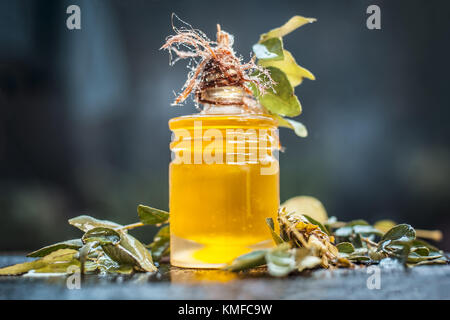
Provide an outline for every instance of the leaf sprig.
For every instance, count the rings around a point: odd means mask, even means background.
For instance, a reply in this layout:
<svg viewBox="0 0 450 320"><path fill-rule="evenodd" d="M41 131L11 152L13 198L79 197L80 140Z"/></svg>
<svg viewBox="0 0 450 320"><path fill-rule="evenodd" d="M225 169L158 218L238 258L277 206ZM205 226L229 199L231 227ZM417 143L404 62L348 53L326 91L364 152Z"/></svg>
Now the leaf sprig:
<svg viewBox="0 0 450 320"><path fill-rule="evenodd" d="M80 216L70 219L69 223L84 232L83 236L79 239L68 240L44 247L27 255L39 259L0 269L0 275L18 275L30 272L37 273L68 273L72 265L80 268L82 273L113 273L128 274L134 272L153 272L157 271L154 261L158 261L169 252L169 212L141 205L137 209L140 222L127 225L121 225L108 220L101 220L85 215ZM128 233L128 230L145 225L153 225L162 226L151 244L146 246Z"/></svg>
<svg viewBox="0 0 450 320"><path fill-rule="evenodd" d="M284 48L283 37L302 26L317 20L300 16L294 16L282 26L261 35L259 41L252 47L254 55L250 61L244 63L242 57L236 55L233 49L233 37L217 25L217 32L216 41L212 41L202 32L172 14L172 23L174 18L183 25L179 28L172 25L175 34L168 37L161 49L168 50L172 60L172 53L177 57L171 64L181 59L190 59L190 71L182 93L175 99L174 106L184 102L191 93L198 108L202 105L229 106L239 106L243 112L272 115L278 122L278 126L292 128L299 137L306 137L308 133L305 126L299 122L283 117L294 117L300 115L302 111L301 105L293 89L301 84L305 78L315 81L315 76L308 70L300 66L290 52ZM224 97L219 97L214 94L216 88L235 88L229 91L235 94L224 94Z"/></svg>
<svg viewBox="0 0 450 320"><path fill-rule="evenodd" d="M302 83L304 78L315 80L315 76L308 70L298 65L292 54L283 47L283 37L293 31L302 26L317 21L313 18L307 18L300 16L294 16L282 26L274 29L260 36L259 41L253 47L253 52L258 60L257 64L267 69L271 77L275 84L272 88L263 93L259 92L256 86L250 85L254 95L262 106L278 120L279 126L293 129L296 134L301 137L306 137L308 133L305 126L299 122L284 117L294 117L300 115L302 111L301 104L294 92L294 88ZM259 74L263 81L265 80L265 74Z"/></svg>

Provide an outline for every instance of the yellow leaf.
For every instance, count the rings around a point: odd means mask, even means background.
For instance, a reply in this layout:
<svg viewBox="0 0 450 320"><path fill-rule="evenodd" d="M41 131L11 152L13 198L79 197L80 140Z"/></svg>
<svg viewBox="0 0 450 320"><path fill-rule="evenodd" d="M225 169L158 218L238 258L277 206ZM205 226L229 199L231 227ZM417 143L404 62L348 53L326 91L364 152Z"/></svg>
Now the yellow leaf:
<svg viewBox="0 0 450 320"><path fill-rule="evenodd" d="M278 126L293 129L297 136L304 138L308 136L308 132L305 126L301 123L297 121L291 119L287 119L275 114L274 116L277 120L278 122Z"/></svg>
<svg viewBox="0 0 450 320"><path fill-rule="evenodd" d="M56 251L55 251L44 257L30 262L27 262L3 268L0 269L0 275L19 275L28 272L28 271L42 268L52 263L57 262L68 262L72 260L74 256L79 251L70 249L61 249Z"/></svg>
<svg viewBox="0 0 450 320"><path fill-rule="evenodd" d="M297 86L301 84L303 80L303 78L307 78L311 80L315 80L315 76L308 70L298 65L291 53L287 50L283 50L284 58L283 60L270 60L262 59L258 61L258 64L264 67L268 67L270 66L275 67L279 69L285 73L289 81L293 87Z"/></svg>
<svg viewBox="0 0 450 320"><path fill-rule="evenodd" d="M273 29L267 33L261 35L259 42L265 41L266 40L270 38L278 37L282 37L288 34L298 28L308 23L316 22L316 18L308 18L300 16L294 16L287 22L282 26L277 28Z"/></svg>
<svg viewBox="0 0 450 320"><path fill-rule="evenodd" d="M374 228L375 228L384 233L385 233L396 225L398 224L391 220L380 220L374 224Z"/></svg>
<svg viewBox="0 0 450 320"><path fill-rule="evenodd" d="M305 214L316 220L321 223L325 223L328 219L327 213L324 207L321 202L317 199L313 197L309 196L298 196L290 199L283 203L280 207L285 207L287 212L296 212L299 214Z"/></svg>

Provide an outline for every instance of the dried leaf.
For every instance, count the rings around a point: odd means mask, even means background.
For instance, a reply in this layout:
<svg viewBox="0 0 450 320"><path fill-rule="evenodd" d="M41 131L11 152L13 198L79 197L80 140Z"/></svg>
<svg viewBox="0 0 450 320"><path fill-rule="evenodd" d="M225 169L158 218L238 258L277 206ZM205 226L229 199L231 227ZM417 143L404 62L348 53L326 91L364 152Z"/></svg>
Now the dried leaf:
<svg viewBox="0 0 450 320"><path fill-rule="evenodd" d="M303 248L299 249L296 249L296 266L298 271L300 272L307 269L312 269L318 266L322 263L322 259L313 255L311 251L307 249Z"/></svg>
<svg viewBox="0 0 450 320"><path fill-rule="evenodd" d="M297 268L295 250L291 250L289 243L284 243L271 250L268 251L265 256L267 264L269 274L276 277L281 277L285 276Z"/></svg>
<svg viewBox="0 0 450 320"><path fill-rule="evenodd" d="M415 231L410 225L406 224L400 224L396 226L395 226L385 233L381 240L382 241L392 240L407 241L414 240L416 236Z"/></svg>

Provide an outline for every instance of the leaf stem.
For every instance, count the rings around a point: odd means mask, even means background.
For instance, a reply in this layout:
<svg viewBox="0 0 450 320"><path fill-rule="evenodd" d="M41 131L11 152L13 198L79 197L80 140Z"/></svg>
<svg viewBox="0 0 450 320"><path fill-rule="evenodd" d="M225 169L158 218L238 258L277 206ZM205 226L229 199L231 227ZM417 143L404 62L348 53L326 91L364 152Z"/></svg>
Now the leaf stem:
<svg viewBox="0 0 450 320"><path fill-rule="evenodd" d="M361 240L374 247L377 247L378 245L378 244L372 241L367 238L361 237Z"/></svg>
<svg viewBox="0 0 450 320"><path fill-rule="evenodd" d="M429 230L415 229L416 233L416 236L420 238L430 239L438 242L442 240L443 236L442 232L439 230Z"/></svg>
<svg viewBox="0 0 450 320"><path fill-rule="evenodd" d="M138 223L135 223L123 226L115 229L116 230L128 230L138 227L144 226L145 225L141 222L136 222Z"/></svg>

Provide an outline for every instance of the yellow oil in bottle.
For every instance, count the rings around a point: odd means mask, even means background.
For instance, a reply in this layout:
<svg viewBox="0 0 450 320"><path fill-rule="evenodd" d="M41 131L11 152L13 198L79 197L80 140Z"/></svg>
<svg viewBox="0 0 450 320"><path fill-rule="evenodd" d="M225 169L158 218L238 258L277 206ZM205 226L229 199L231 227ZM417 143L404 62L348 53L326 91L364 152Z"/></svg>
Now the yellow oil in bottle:
<svg viewBox="0 0 450 320"><path fill-rule="evenodd" d="M170 166L170 198L171 264L182 267L207 268L219 268L230 262L238 256L255 249L274 246L269 230L264 219L272 217L275 221L279 204L279 165L275 151L279 148L277 122L269 116L243 114L239 115L231 115L209 114L178 117L170 120L169 126L173 133L171 147L173 157Z"/></svg>

